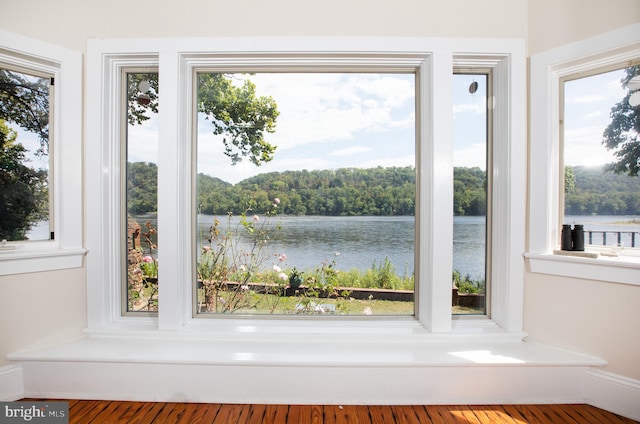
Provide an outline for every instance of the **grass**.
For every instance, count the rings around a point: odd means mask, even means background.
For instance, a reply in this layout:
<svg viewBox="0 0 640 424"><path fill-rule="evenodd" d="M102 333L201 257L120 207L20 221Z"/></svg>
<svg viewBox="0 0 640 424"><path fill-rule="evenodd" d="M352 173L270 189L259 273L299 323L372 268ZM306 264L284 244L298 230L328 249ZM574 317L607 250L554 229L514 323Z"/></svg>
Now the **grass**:
<svg viewBox="0 0 640 424"><path fill-rule="evenodd" d="M362 300L350 298L319 298L299 296L282 296L259 294L261 295L251 294L246 303L252 307L239 307L233 314L285 315L326 315L315 308L320 305L335 305L336 312L327 315L358 316L369 315L367 307L373 316L414 316L414 302L379 300ZM453 306L452 314L483 314L481 310L465 307ZM227 292L221 297L227 297L231 294Z"/></svg>

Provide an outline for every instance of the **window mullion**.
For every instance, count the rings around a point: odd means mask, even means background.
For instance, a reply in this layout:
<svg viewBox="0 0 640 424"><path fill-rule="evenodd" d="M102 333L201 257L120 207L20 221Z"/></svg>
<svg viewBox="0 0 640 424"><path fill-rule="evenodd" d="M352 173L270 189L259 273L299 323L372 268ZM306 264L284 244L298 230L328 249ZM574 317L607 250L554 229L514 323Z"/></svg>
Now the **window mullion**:
<svg viewBox="0 0 640 424"><path fill-rule="evenodd" d="M453 106L451 97L452 85L452 51L438 51L433 54L432 69L428 81L421 81L420 135L420 219L419 229L420 233L419 312L419 321L433 332L449 332L451 328L451 272L453 260L453 246L451 242L453 235L452 205L453 201L453 133Z"/></svg>
<svg viewBox="0 0 640 424"><path fill-rule="evenodd" d="M181 141L184 136L179 127L180 106L179 102L180 78L178 66L179 57L177 53L172 51L162 51L159 56L159 80L162 86L161 92L162 104L159 108L158 175L158 232L159 291L158 324L160 330L177 330L183 325L183 285L188 283L185 279L187 248L187 233L184 229L190 215L190 195L184 191L185 174L184 170L186 162L190 156Z"/></svg>

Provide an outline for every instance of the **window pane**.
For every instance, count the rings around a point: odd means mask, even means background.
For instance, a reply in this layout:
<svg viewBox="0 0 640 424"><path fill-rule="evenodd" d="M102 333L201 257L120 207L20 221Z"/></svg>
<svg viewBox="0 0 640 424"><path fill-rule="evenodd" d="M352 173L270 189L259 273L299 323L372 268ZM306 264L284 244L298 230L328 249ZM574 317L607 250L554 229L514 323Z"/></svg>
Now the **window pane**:
<svg viewBox="0 0 640 424"><path fill-rule="evenodd" d="M416 171L415 166L415 74L305 73L274 73L242 74L198 73L197 107L197 263L196 300L198 313L219 313L315 315L328 314L361 315L413 315Z"/></svg>
<svg viewBox="0 0 640 424"><path fill-rule="evenodd" d="M487 79L487 74L454 74L453 83L454 130L454 191L453 266L453 304L452 309L454 314L485 314L487 236L487 157L488 141Z"/></svg>
<svg viewBox="0 0 640 424"><path fill-rule="evenodd" d="M0 240L49 240L54 237L53 218L50 210L52 195L50 188L50 149L52 141L49 135L50 107L50 98L53 88L52 84L53 80L50 76L35 75L5 68L0 66Z"/></svg>
<svg viewBox="0 0 640 424"><path fill-rule="evenodd" d="M126 201L127 285L126 312L152 312L158 310L157 208L157 169L158 143L157 120L158 94L158 73L134 73L126 73L127 94L126 161Z"/></svg>
<svg viewBox="0 0 640 424"><path fill-rule="evenodd" d="M640 107L632 105L633 83L629 86L632 77L640 78L640 66L633 66L564 82L564 130L563 134L564 180L564 224L571 226L582 225L584 232L584 244L574 232L573 241L569 235L564 246L564 250L582 250L590 245L602 245L627 248L640 246L640 185L636 174L639 166L638 129L640 125Z"/></svg>

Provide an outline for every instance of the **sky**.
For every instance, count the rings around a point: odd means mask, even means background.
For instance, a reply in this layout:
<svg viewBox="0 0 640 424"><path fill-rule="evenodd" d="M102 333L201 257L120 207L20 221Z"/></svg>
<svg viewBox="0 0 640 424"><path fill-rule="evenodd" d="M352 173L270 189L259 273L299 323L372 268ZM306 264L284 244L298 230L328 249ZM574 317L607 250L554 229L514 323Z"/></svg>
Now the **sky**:
<svg viewBox="0 0 640 424"><path fill-rule="evenodd" d="M197 132L198 154L198 171L235 184L245 178L259 173L290 170L334 169L344 167L415 166L415 97L414 76L410 74L276 74L260 73L248 77L256 85L257 95L273 96L280 112L275 133L266 135L266 140L277 147L273 161L258 167L245 160L233 166L223 153L222 142L212 134L210 123L199 116ZM568 165L595 165L611 162L614 157L601 146L602 133L610 121L609 110L626 94L620 86L623 70L567 82L565 88L565 160ZM454 128L454 165L485 168L485 123L486 85L482 76L456 75L453 86ZM129 161L157 162L157 118L153 118L144 124L129 127ZM34 135L19 130L19 141L31 150L37 149L37 140ZM469 92L469 85L475 81L480 85L475 93ZM36 164L45 166L40 159Z"/></svg>
<svg viewBox="0 0 640 424"><path fill-rule="evenodd" d="M610 114L611 108L625 96L626 92L622 87L620 82L625 74L624 69L565 82L565 117L564 160L566 165L577 166L592 166L612 162L616 159L611 152L606 150L601 144L603 132L611 121Z"/></svg>

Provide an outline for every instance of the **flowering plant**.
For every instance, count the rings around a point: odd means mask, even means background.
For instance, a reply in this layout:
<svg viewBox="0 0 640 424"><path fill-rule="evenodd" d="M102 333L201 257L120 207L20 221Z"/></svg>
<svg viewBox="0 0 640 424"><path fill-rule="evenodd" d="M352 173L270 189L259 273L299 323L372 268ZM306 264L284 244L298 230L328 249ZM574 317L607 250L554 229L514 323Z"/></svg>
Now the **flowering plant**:
<svg viewBox="0 0 640 424"><path fill-rule="evenodd" d="M252 209L249 208L235 220L232 214L228 214L226 227L216 217L206 237L207 244L202 247L197 268L198 278L200 311L226 313L256 309L260 301L268 297L257 294L253 280L271 256L265 248L271 239L274 229L270 224L269 219L261 220L258 214L249 215ZM260 290L264 294L280 294L288 278L279 267L274 266L271 284L262 284ZM266 218L274 217L279 200L274 199L271 209L266 212ZM277 300L273 300L268 306L271 311L275 310ZM276 225L275 230L280 229Z"/></svg>

